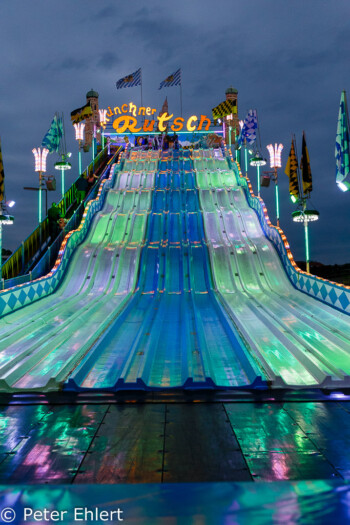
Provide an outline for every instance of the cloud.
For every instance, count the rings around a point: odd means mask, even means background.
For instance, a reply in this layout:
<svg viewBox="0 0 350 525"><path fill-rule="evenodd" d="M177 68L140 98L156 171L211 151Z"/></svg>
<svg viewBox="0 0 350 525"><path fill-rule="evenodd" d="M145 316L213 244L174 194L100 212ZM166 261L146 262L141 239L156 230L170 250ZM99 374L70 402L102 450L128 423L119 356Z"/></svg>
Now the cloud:
<svg viewBox="0 0 350 525"><path fill-rule="evenodd" d="M96 65L98 68L105 69L109 69L121 63L121 59L112 51L107 51L102 53L102 54L98 56Z"/></svg>
<svg viewBox="0 0 350 525"><path fill-rule="evenodd" d="M292 133L296 133L299 149L302 130L306 131L314 180L313 202L320 213L319 223L311 228L312 258L336 262L350 257L348 241L342 241L344 226L349 220L347 194L343 195L335 188L334 144L340 92L350 86L350 72L347 63L350 47L348 35L348 0L337 0L337 8L331 10L328 3L317 0L288 0L278 3L274 0L242 2L202 0L167 2L157 0L147 3L107 0L101 5L92 0L64 0L52 5L43 0L1 4L0 33L1 77L0 82L0 134L2 139L7 193L14 192L19 216L11 230L11 239L5 231L5 242L12 248L27 236L36 223L35 206L27 206L35 198L20 189L31 180L30 186L35 182L31 149L40 143L56 109L65 114L68 147L73 151L73 165L76 160L76 145L69 118L70 111L84 103L86 92L92 87L99 92L101 105L117 105L140 97L140 88L116 90L115 81L142 66L144 102L159 108L166 96L175 112L179 110L179 87L158 90L160 81L178 68L182 67L184 115L206 113L225 98L225 89L232 84L238 91L239 116L244 117L247 110L254 106L258 111L262 144L266 156L266 144L274 141L284 143L283 164L287 159ZM303 229L291 222L292 205L289 199L287 178L280 169L281 223L286 230L293 252L303 258ZM270 187L263 195L271 217L275 214L274 194ZM256 186L256 172L251 170L252 183ZM74 168L69 176L74 180L76 173Z"/></svg>

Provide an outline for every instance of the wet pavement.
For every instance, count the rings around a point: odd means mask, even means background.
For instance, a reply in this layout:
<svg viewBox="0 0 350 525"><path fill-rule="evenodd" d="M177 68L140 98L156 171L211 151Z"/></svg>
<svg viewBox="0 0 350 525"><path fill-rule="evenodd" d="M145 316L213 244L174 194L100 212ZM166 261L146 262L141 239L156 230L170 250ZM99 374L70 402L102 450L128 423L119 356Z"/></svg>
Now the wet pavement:
<svg viewBox="0 0 350 525"><path fill-rule="evenodd" d="M64 404L47 402L31 404L8 404L0 407L0 484L93 484L242 481L350 480L350 401L317 401L313 400L270 402L162 402L144 403L138 402L106 403L95 401Z"/></svg>

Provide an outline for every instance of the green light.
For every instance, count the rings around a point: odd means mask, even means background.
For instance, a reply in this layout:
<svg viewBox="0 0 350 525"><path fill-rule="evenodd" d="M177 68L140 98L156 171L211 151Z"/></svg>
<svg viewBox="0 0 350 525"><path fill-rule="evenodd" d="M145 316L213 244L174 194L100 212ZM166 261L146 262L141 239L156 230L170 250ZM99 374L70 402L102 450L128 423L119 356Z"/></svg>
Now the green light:
<svg viewBox="0 0 350 525"><path fill-rule="evenodd" d="M64 170L61 170L61 177L62 193L62 199L64 196L65 191L64 176Z"/></svg>
<svg viewBox="0 0 350 525"><path fill-rule="evenodd" d="M304 221L305 238L305 242L306 260L307 270L309 273L309 245L308 226L308 222L306 221Z"/></svg>
<svg viewBox="0 0 350 525"><path fill-rule="evenodd" d="M61 162L56 162L54 166L56 170L70 170L71 168L71 164L69 162L65 161L59 161Z"/></svg>
<svg viewBox="0 0 350 525"><path fill-rule="evenodd" d="M279 221L279 195L278 184L275 185L275 189L276 207L276 212L277 224Z"/></svg>
<svg viewBox="0 0 350 525"><path fill-rule="evenodd" d="M41 180L41 176L39 180L40 180L39 185L40 183L39 192L39 217L38 215L39 225L40 225L42 221L42 197Z"/></svg>
<svg viewBox="0 0 350 525"><path fill-rule="evenodd" d="M13 224L14 220L14 217L9 215L5 215L1 214L0 217L0 221L1 225L6 224L6 225Z"/></svg>
<svg viewBox="0 0 350 525"><path fill-rule="evenodd" d="M318 220L319 216L319 212L315 210L308 210L304 209L306 210L297 210L292 213L292 217L294 222L313 222Z"/></svg>
<svg viewBox="0 0 350 525"><path fill-rule="evenodd" d="M298 199L293 195L290 195L290 197L293 203L296 203Z"/></svg>

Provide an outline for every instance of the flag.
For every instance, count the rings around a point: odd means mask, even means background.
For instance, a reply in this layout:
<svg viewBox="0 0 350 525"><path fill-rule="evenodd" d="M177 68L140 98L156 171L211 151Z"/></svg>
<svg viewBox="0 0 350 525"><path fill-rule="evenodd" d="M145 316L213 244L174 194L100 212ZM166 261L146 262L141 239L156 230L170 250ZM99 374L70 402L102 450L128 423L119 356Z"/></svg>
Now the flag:
<svg viewBox="0 0 350 525"><path fill-rule="evenodd" d="M140 68L135 72L122 78L116 82L116 86L118 90L119 89L125 87L132 87L137 86L142 84L141 72L141 68Z"/></svg>
<svg viewBox="0 0 350 525"><path fill-rule="evenodd" d="M302 152L300 166L301 171L302 175L303 191L304 194L309 194L312 190L312 177L310 163L308 150L306 144L305 134L303 131L302 148Z"/></svg>
<svg viewBox="0 0 350 525"><path fill-rule="evenodd" d="M75 110L71 112L71 120L73 124L78 123L92 115L92 109L89 101L85 106L78 108Z"/></svg>
<svg viewBox="0 0 350 525"><path fill-rule="evenodd" d="M289 194L299 200L300 198L300 193L298 179L298 164L296 156L294 144L294 140L292 140L291 148L290 151L287 163L285 170L285 174L289 177Z"/></svg>
<svg viewBox="0 0 350 525"><path fill-rule="evenodd" d="M339 187L344 191L350 190L350 180L346 181L349 175L350 170L349 151L349 120L347 107L346 94L344 90L341 96L338 120L335 149L336 171L336 181Z"/></svg>
<svg viewBox="0 0 350 525"><path fill-rule="evenodd" d="M222 118L228 115L230 115L234 113L237 113L237 104L236 100L234 101L230 100L226 100L214 108L212 110L213 119L215 120L219 118Z"/></svg>
<svg viewBox="0 0 350 525"><path fill-rule="evenodd" d="M249 111L245 119L239 136L237 140L238 147L245 143L251 146L256 141L257 123L257 115L256 110L249 110Z"/></svg>
<svg viewBox="0 0 350 525"><path fill-rule="evenodd" d="M0 204L4 199L4 171L2 154L1 147L1 140L0 143Z"/></svg>
<svg viewBox="0 0 350 525"><path fill-rule="evenodd" d="M63 136L63 126L62 119L57 117L57 115L55 115L52 121L51 125L42 142L42 147L48 149L51 154L54 151L58 152L59 148L60 142Z"/></svg>
<svg viewBox="0 0 350 525"><path fill-rule="evenodd" d="M159 90L163 88L164 87L169 87L174 86L181 85L181 68L178 69L178 70L169 76L163 81L160 84Z"/></svg>

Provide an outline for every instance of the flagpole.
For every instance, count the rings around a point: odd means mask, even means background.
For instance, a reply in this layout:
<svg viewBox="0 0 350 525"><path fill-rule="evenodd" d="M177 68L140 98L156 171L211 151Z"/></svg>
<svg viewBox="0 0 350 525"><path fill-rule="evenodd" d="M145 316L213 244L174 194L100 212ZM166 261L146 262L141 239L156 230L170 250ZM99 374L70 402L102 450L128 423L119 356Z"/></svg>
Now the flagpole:
<svg viewBox="0 0 350 525"><path fill-rule="evenodd" d="M181 112L180 110L181 116L182 117L183 110L182 105L182 83L181 72L181 68L180 71L180 106Z"/></svg>
<svg viewBox="0 0 350 525"><path fill-rule="evenodd" d="M140 68L141 84L140 82L141 92L141 107L143 107L143 100L142 85L142 68Z"/></svg>
<svg viewBox="0 0 350 525"><path fill-rule="evenodd" d="M306 269L307 273L310 273L310 257L309 242L308 221L305 213L306 207L306 197L303 190L303 184L301 175L299 165L297 150L296 138L294 134L293 136L294 146L297 163L297 174L299 190L299 194L302 205L303 214L304 220L303 219L304 226L305 248L305 255Z"/></svg>
<svg viewBox="0 0 350 525"><path fill-rule="evenodd" d="M244 146L245 162L245 172L247 178L248 172L247 173L248 168L248 156L246 140L245 138L244 142Z"/></svg>

